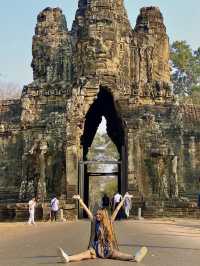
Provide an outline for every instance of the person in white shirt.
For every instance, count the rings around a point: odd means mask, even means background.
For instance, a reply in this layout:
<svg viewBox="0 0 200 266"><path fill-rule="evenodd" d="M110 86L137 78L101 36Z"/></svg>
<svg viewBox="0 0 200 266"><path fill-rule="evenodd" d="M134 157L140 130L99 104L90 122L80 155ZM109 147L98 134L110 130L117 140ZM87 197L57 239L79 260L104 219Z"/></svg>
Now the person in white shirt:
<svg viewBox="0 0 200 266"><path fill-rule="evenodd" d="M114 210L115 210L121 201L122 200L122 196L118 191L114 196ZM118 213L116 218L117 220L121 220L122 217L121 208Z"/></svg>
<svg viewBox="0 0 200 266"><path fill-rule="evenodd" d="M126 196L125 201L124 201L125 213L127 220L129 218L129 214L130 210L132 207L132 200L130 199L134 196L130 195L127 191Z"/></svg>
<svg viewBox="0 0 200 266"><path fill-rule="evenodd" d="M29 209L29 217L28 224L35 224L34 215L35 217L35 212L36 200L34 196L28 203Z"/></svg>
<svg viewBox="0 0 200 266"><path fill-rule="evenodd" d="M55 195L51 201L51 221L57 220L57 215L59 208L59 201L56 197Z"/></svg>

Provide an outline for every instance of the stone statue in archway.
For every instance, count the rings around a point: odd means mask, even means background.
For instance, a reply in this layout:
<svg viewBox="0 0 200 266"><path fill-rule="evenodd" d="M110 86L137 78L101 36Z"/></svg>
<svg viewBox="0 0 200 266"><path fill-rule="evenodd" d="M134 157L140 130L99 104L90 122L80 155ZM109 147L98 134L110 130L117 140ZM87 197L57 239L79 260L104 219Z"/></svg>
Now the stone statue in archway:
<svg viewBox="0 0 200 266"><path fill-rule="evenodd" d="M38 182L38 188L37 193L38 198L43 202L46 197L46 155L48 151L48 145L46 140L42 138L39 144L39 149L40 153L39 156L40 170L40 174Z"/></svg>
<svg viewBox="0 0 200 266"><path fill-rule="evenodd" d="M178 162L178 158L175 154L173 158L172 157L171 166L171 180L170 184L171 188L171 196L177 198L179 193L178 188L178 181L177 170Z"/></svg>
<svg viewBox="0 0 200 266"><path fill-rule="evenodd" d="M160 192L161 196L165 198L165 199L169 199L168 182L166 175L165 174L160 177L161 186L161 190Z"/></svg>

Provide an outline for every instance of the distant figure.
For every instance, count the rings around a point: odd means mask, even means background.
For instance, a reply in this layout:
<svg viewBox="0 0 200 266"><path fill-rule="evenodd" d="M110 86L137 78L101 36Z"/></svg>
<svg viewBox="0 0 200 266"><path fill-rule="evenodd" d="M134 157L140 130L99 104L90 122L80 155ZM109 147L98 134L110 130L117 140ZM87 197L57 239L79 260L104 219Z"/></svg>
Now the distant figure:
<svg viewBox="0 0 200 266"><path fill-rule="evenodd" d="M134 196L130 195L127 191L126 196L125 201L124 201L125 213L127 220L129 217L130 210L132 207L132 200L130 199Z"/></svg>
<svg viewBox="0 0 200 266"><path fill-rule="evenodd" d="M57 220L57 215L59 208L59 201L56 197L55 195L51 201L51 221Z"/></svg>
<svg viewBox="0 0 200 266"><path fill-rule="evenodd" d="M200 192L198 195L198 206L200 209Z"/></svg>
<svg viewBox="0 0 200 266"><path fill-rule="evenodd" d="M35 212L36 200L34 196L28 203L29 209L29 217L28 224L34 224L35 226L35 219L34 221Z"/></svg>
<svg viewBox="0 0 200 266"><path fill-rule="evenodd" d="M114 210L114 198L115 194L114 193L111 199L110 198L110 202L111 214Z"/></svg>
<svg viewBox="0 0 200 266"><path fill-rule="evenodd" d="M110 202L110 200L106 193L105 193L103 197L102 198L102 208L105 209L109 210Z"/></svg>
<svg viewBox="0 0 200 266"><path fill-rule="evenodd" d="M118 192L114 195L114 211L120 203L122 199L122 195ZM121 208L117 214L116 218L117 220L121 220L122 216L122 213Z"/></svg>

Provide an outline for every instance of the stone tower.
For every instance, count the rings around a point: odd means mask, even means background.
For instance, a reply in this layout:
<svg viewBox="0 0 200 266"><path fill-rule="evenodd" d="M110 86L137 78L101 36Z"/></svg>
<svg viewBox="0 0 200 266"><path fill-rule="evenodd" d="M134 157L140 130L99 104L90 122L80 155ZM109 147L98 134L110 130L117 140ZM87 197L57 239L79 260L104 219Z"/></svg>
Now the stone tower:
<svg viewBox="0 0 200 266"><path fill-rule="evenodd" d="M80 162L86 163L88 152L103 115L107 119L107 134L116 146L119 154L121 168L118 178L118 189L123 193L128 190L139 198L144 198L151 201L177 199L189 189L194 193L197 178L200 174L200 151L199 120L200 108L196 106L182 106L176 102L171 89L169 58L169 42L161 11L156 7L145 7L141 9L134 30L130 25L124 5L123 0L79 0L78 7L71 31L68 30L66 21L64 16L59 8L46 8L38 15L32 49L33 53L32 67L33 71L33 82L24 87L20 102L5 102L0 104L1 115L0 130L1 157L0 168L1 177L0 182L1 190L5 196L6 186L9 186L13 199L25 200L32 194L36 194L41 201L45 201L55 193L68 203L72 203L71 197L74 193L81 192L86 201L88 200L88 181L85 174L80 182L80 171L87 175L87 167L80 169ZM9 164L13 162L12 150L16 151L17 162L13 164L13 168L9 169ZM17 174L16 179L13 172Z"/></svg>
<svg viewBox="0 0 200 266"><path fill-rule="evenodd" d="M33 56L32 64L31 65L33 69L33 77L35 81L42 82L51 82L66 81L70 81L71 77L71 72L70 63L68 59L71 54L71 48L70 39L65 18L62 12L59 8L54 9L50 8L47 8L38 15L37 20L37 24L35 30L35 34L33 38L32 52Z"/></svg>
<svg viewBox="0 0 200 266"><path fill-rule="evenodd" d="M78 161L82 159L87 161L87 155L88 149L91 145L102 116L105 116L107 123L107 133L115 144L117 148L121 158L124 170L122 174L124 178L121 182L120 187L123 192L130 188L128 183L140 183L138 188L142 194L145 186L142 180L144 178L143 173L145 166L143 165L137 170L138 165L133 165L133 154L138 154L132 145L137 145L139 148L138 140L134 141L132 132L134 132L134 139L140 132L133 130L141 119L134 117L134 113L141 109L145 112L144 106L154 109L155 104L162 104L172 102L172 95L170 87L169 56L169 43L165 27L163 23L163 18L158 8L151 7L142 9L138 17L136 26L134 30L131 27L122 1L79 1L79 6L72 29L72 39L74 54L73 60L75 85L72 89L72 97L68 98L67 121L67 137L70 141L67 145L67 161L69 174L68 185L73 194L77 188L77 180L72 176L77 176ZM73 158L77 158L76 162L71 163ZM140 162L142 158L137 158Z"/></svg>
<svg viewBox="0 0 200 266"><path fill-rule="evenodd" d="M32 64L34 81L29 85L24 87L21 100L22 105L21 122L23 138L22 175L23 182L32 182L35 192L42 201L50 194L55 193L61 196L65 190L65 148L66 140L65 142L66 128L65 123L66 101L70 94L70 89L72 78L71 56L72 52L71 43L66 21L64 16L59 8L46 8L37 16L37 24L35 28L35 34L33 37L33 42L32 51L33 55Z"/></svg>

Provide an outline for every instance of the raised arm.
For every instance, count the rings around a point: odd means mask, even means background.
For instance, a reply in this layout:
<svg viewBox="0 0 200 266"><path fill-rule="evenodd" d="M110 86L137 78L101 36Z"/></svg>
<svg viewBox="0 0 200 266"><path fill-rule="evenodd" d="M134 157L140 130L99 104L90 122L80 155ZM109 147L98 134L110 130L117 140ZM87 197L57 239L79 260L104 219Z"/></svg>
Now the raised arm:
<svg viewBox="0 0 200 266"><path fill-rule="evenodd" d="M114 211L111 217L111 221L114 222L117 215L120 209L123 205L126 198L127 197L128 197L132 198L133 196L129 194L126 193L117 207Z"/></svg>
<svg viewBox="0 0 200 266"><path fill-rule="evenodd" d="M90 220L93 221L94 217L93 219L93 214L91 212L85 204L81 198L80 195L75 195L74 194L73 199L77 199L78 200L80 204L86 212Z"/></svg>

